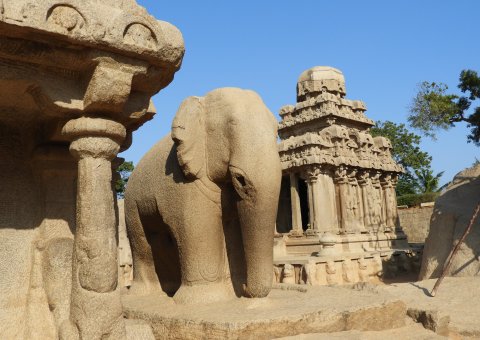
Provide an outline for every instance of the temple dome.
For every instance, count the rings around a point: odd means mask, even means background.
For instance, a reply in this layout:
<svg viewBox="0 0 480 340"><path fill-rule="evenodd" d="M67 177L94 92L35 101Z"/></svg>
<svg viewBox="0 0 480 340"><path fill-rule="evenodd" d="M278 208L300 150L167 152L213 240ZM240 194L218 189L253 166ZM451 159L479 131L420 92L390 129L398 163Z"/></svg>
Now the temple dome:
<svg viewBox="0 0 480 340"><path fill-rule="evenodd" d="M345 79L342 72L335 68L327 66L315 66L303 72L298 79L297 86L297 96L303 100L306 95L310 94L314 95L325 90L330 93L336 94L340 94L341 97L345 96L346 92L345 87Z"/></svg>

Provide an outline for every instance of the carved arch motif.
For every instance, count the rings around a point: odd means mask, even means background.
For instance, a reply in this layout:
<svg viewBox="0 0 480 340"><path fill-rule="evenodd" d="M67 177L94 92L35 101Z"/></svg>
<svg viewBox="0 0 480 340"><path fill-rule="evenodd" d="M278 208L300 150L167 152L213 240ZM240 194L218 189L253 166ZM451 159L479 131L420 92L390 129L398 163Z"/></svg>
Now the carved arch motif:
<svg viewBox="0 0 480 340"><path fill-rule="evenodd" d="M57 4L49 9L47 13L47 24L59 33L69 33L77 31L83 30L86 24L86 20L79 10L74 7L70 5L62 4Z"/></svg>
<svg viewBox="0 0 480 340"><path fill-rule="evenodd" d="M152 29L141 23L136 22L128 25L124 32L124 42L127 44L145 48L150 49L155 49L158 44L157 38Z"/></svg>

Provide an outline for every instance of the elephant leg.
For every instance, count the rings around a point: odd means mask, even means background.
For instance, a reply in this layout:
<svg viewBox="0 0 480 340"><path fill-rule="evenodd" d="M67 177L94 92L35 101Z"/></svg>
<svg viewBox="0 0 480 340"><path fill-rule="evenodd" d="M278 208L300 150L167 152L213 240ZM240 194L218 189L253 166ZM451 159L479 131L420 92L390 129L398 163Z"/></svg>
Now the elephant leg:
<svg viewBox="0 0 480 340"><path fill-rule="evenodd" d="M136 201L128 200L125 203L126 221L128 236L130 240L132 253L133 265L133 281L128 294L137 295L146 295L152 293L159 293L164 294L161 288L155 269L151 246L148 242L139 213L138 208L135 202Z"/></svg>
<svg viewBox="0 0 480 340"><path fill-rule="evenodd" d="M225 300L235 297L229 275L224 236L219 206L205 207L202 203L190 209L189 214L185 217L183 233L177 236L182 274L180 288L174 296L175 302L183 304L205 303Z"/></svg>

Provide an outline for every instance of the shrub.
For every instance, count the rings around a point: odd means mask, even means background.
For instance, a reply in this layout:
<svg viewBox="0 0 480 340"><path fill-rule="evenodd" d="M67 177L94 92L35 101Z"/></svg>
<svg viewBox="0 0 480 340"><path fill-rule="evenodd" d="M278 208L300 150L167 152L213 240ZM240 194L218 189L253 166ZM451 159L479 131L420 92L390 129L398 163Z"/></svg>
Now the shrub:
<svg viewBox="0 0 480 340"><path fill-rule="evenodd" d="M421 203L432 202L439 196L439 192L429 192L431 193L417 194L410 194L399 196L397 199L397 203L399 206L404 205L406 205L410 207L420 205Z"/></svg>

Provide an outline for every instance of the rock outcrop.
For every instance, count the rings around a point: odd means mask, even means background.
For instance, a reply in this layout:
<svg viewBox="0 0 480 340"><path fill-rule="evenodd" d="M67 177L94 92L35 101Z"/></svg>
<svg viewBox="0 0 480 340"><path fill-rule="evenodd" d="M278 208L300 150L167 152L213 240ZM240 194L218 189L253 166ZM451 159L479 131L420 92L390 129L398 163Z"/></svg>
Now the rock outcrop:
<svg viewBox="0 0 480 340"><path fill-rule="evenodd" d="M480 203L480 163L457 174L445 192L436 201L431 221L429 234L426 241L420 275L420 280L439 277L449 253L466 229L475 208ZM480 276L480 221L476 220L471 231L461 246L452 263L448 276Z"/></svg>

